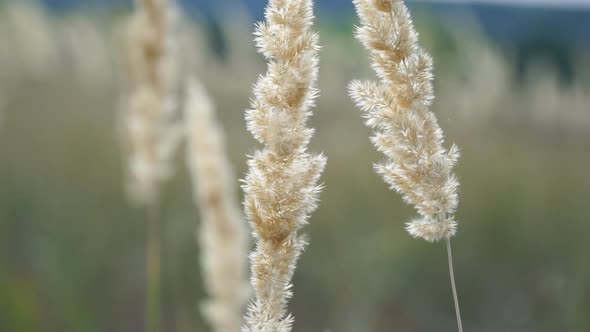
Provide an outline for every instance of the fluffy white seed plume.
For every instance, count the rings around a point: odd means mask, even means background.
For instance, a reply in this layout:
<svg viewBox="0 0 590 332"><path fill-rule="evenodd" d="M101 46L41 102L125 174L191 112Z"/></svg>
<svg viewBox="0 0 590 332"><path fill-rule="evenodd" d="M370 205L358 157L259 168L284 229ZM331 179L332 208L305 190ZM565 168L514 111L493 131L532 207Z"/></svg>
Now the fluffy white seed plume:
<svg viewBox="0 0 590 332"><path fill-rule="evenodd" d="M176 114L177 108L175 97L177 93L178 85L176 42L174 38L174 31L177 19L177 13L172 3L167 0L137 0L135 13L130 23L128 33L128 55L130 92L124 118L124 127L127 138L129 161L129 188L132 198L141 204L148 204L153 201L158 192L159 185L169 178L173 172L171 160L178 145L182 131Z"/></svg>
<svg viewBox="0 0 590 332"><path fill-rule="evenodd" d="M317 94L316 85L318 70L318 36L311 30L313 19L313 5L311 0L270 0L266 9L266 21L257 25L256 42L259 50L268 60L268 71L254 86L254 97L246 117L249 131L265 147L253 155L249 161L249 172L244 180L245 210L253 231L256 247L251 254L252 285L256 296L248 310L244 332L291 332L293 319L287 312L287 304L291 295L291 281L297 260L307 242L298 232L306 224L310 213L316 208L321 187L317 184L327 161L322 155L312 155L306 151L314 130L305 127Z"/></svg>
<svg viewBox="0 0 590 332"><path fill-rule="evenodd" d="M380 80L376 82L363 82L355 81L350 84L350 94L358 106L363 110L367 125L374 129L373 145L388 158L385 163L376 165L376 169L391 187L402 194L403 199L418 210L420 217L408 223L406 228L411 235L433 242L452 237L456 231L456 222L453 216L458 203L458 182L452 170L459 157L458 149L453 145L448 152L443 146L443 133L433 112L428 109L434 100L432 82L432 59L418 44L418 37L408 10L403 1L379 0L353 0L362 25L356 29L356 37L370 53L374 68Z"/></svg>
<svg viewBox="0 0 590 332"><path fill-rule="evenodd" d="M203 305L203 314L215 332L236 332L240 330L242 314L250 293L247 274L247 266L249 239L246 223L242 215L235 186L237 185L228 159L223 131L215 118L213 104L202 85L194 78L188 84L186 93L187 99L186 109L188 132L188 158L195 194L201 215L201 224L199 235L201 250L201 263L207 292L210 297Z"/></svg>

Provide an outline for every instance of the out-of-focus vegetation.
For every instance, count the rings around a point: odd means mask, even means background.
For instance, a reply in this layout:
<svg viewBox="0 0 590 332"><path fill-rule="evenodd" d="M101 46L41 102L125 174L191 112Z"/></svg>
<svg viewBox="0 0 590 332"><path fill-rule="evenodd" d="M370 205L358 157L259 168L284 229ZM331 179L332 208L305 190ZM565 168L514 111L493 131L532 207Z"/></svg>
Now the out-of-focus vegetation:
<svg viewBox="0 0 590 332"><path fill-rule="evenodd" d="M117 116L123 70L121 62L122 15L75 13L49 15L40 8L16 2L0 9L0 331L143 331L145 215L128 205L123 186L124 166L119 147ZM462 183L459 233L454 241L456 274L465 327L469 331L590 331L590 253L588 200L590 195L590 60L588 50L571 44L566 55L575 75L564 82L561 68L539 56L520 64L517 49L501 48L488 40L475 23L436 21L436 13L417 15L417 25L426 47L434 54L437 74L435 109L449 141L459 144L463 155L457 171ZM369 133L345 92L348 80L372 76L364 51L351 37L353 20L334 24L323 23L319 22L322 43L319 105L312 122L317 131L312 149L325 152L329 159L321 205L307 229L311 244L298 265L292 310L297 319L295 331L454 331L455 325L443 247L411 239L402 228L412 212L395 193L390 192L371 168L379 156L368 142ZM264 69L264 62L255 52L251 36L252 24L242 15L221 20L216 34L199 22L187 22L183 35L183 54L217 100L235 167L243 175L247 153L253 152L256 143L245 130L243 111L248 105L251 84ZM179 174L166 189L165 202L163 289L165 331L207 331L197 308L203 295L195 236L198 220L182 155L178 159ZM223 56L211 50L220 37L224 40Z"/></svg>

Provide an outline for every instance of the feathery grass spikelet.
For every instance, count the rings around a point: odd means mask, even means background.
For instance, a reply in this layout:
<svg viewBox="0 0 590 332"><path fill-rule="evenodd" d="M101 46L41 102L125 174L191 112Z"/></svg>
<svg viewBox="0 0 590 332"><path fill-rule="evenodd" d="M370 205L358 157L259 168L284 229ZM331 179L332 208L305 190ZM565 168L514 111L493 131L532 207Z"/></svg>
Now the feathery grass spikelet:
<svg viewBox="0 0 590 332"><path fill-rule="evenodd" d="M367 126L374 128L373 145L388 158L385 163L376 165L376 170L392 188L401 193L404 201L415 206L421 217L408 223L406 228L411 235L433 242L452 237L456 231L456 222L453 216L458 203L458 182L452 170L459 157L458 148L453 145L448 152L443 146L443 133L433 112L428 109L434 100L432 82L432 59L418 44L418 37L408 10L403 1L373 0L353 0L362 25L356 29L356 37L370 53L374 69L381 81L375 82L365 82L353 81L350 85L350 93L357 106L363 110Z"/></svg>
<svg viewBox="0 0 590 332"><path fill-rule="evenodd" d="M250 291L247 274L247 265L249 241L247 226L241 212L237 193L234 187L236 183L227 154L223 132L214 115L214 106L203 86L195 78L188 83L186 94L187 98L186 105L188 140L188 158L195 194L201 215L201 224L199 235L201 250L201 263L206 289L210 297L203 305L203 314L215 332L238 332L241 326L242 312L249 297Z"/></svg>
<svg viewBox="0 0 590 332"><path fill-rule="evenodd" d="M249 159L249 172L244 180L245 210L253 231L256 247L251 254L251 276L255 297L246 314L245 332L291 332L293 319L287 312L287 302L292 295L291 281L297 260L307 242L298 232L306 224L310 213L316 208L321 187L318 182L326 161L323 155L312 155L306 151L314 130L305 127L317 94L316 84L318 73L318 37L311 29L313 21L313 5L311 0L269 0L265 15L266 21L257 25L255 36L259 52L265 56L268 62L268 71L254 86L254 98L246 115L248 129L264 147Z"/></svg>
<svg viewBox="0 0 590 332"><path fill-rule="evenodd" d="M172 3L167 0L138 0L137 9L129 25L128 38L128 59L131 90L124 119L129 151L129 189L133 199L139 203L146 205L153 201L162 182L168 179L173 172L171 162L179 142L182 131L176 113L177 107L175 99L178 87L176 43L173 35L177 14Z"/></svg>

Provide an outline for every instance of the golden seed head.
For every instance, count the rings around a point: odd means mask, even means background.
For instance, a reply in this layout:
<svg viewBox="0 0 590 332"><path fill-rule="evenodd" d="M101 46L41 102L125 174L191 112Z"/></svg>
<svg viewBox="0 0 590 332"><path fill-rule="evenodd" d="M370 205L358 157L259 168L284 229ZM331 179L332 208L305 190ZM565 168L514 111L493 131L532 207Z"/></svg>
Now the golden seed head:
<svg viewBox="0 0 590 332"><path fill-rule="evenodd" d="M187 83L185 106L187 139L187 154L194 190L194 194L201 216L199 240L203 278L208 297L202 304L203 315L215 332L239 331L242 321L241 316L250 294L247 269L247 263L249 240L247 225L240 210L233 171L229 159L223 130L215 115L215 107L205 88L195 77Z"/></svg>
<svg viewBox="0 0 590 332"><path fill-rule="evenodd" d="M384 12L391 12L392 10L392 0L373 0L373 3L377 10Z"/></svg>
<svg viewBox="0 0 590 332"><path fill-rule="evenodd" d="M418 38L409 11L402 0L353 0L361 22L356 34L357 38L370 53L379 81L360 82L356 81L350 84L350 94L358 106L365 112L366 124L374 130L372 141L376 148L385 155L386 161L375 167L392 189L400 192L405 202L413 205L421 216L408 224L407 230L412 235L432 242L452 237L455 233L457 224L453 217L458 203L457 191L459 184L452 170L459 156L458 149L454 146L448 151L443 146L444 138L435 115L429 108L434 98L432 84L432 58L418 45ZM386 11L392 15L382 15Z"/></svg>
<svg viewBox="0 0 590 332"><path fill-rule="evenodd" d="M248 129L264 147L249 159L249 171L244 182L245 201L244 206L254 235L256 246L251 255L252 282L255 298L247 313L243 332L291 332L293 318L287 313L287 304L292 293L288 290L298 258L306 244L305 238L298 233L305 224L311 212L316 208L321 187L318 182L325 165L325 158L321 155L313 155L306 150L314 131L306 125L317 94L318 58L318 37L311 29L313 21L313 0L269 0L266 12L266 21L257 25L255 39L259 52L268 59L268 72L254 85L254 96L251 107L246 114Z"/></svg>

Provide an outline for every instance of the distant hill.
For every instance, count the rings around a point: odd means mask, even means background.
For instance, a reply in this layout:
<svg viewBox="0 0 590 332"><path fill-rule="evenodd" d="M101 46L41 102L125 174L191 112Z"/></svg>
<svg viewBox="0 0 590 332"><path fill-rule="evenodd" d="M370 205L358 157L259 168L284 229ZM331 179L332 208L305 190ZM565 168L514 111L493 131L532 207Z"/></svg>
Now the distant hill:
<svg viewBox="0 0 590 332"><path fill-rule="evenodd" d="M413 2L408 1L410 7L423 11L429 12L434 16L442 16L446 18L463 15L467 11L479 19L484 29L491 38L501 43L520 44L542 38L590 47L590 8L584 8L579 9L551 7L509 6L503 5L483 4ZM197 11L210 17L218 17L223 11L235 8L246 8L255 20L261 19L266 1L256 0L179 0L182 5L191 11ZM317 2L318 14L325 20L335 20L353 16L352 0L322 0ZM49 8L59 11L77 7L94 6L101 6L126 7L130 6L131 0L42 0Z"/></svg>
<svg viewBox="0 0 590 332"><path fill-rule="evenodd" d="M540 38L562 40L579 44L583 44L590 48L590 10L586 9L556 8L545 8L506 6L483 4L471 5L449 4L425 4L418 7L428 6L431 11L447 16L460 15L469 9L477 17L483 28L491 38L502 43L521 43Z"/></svg>

